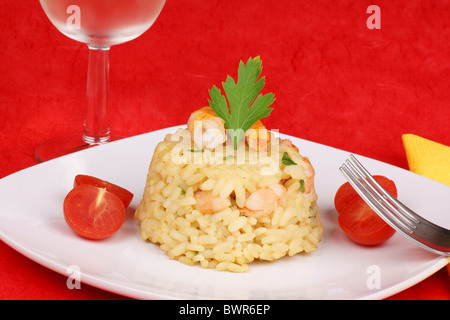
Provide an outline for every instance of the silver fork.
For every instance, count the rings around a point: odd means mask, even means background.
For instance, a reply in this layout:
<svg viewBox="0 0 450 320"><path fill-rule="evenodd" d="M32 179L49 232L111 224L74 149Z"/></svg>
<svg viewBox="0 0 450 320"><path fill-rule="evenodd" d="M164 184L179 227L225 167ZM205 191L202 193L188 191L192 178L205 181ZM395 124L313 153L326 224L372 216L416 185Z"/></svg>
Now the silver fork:
<svg viewBox="0 0 450 320"><path fill-rule="evenodd" d="M413 240L424 248L434 253L441 255L450 256L450 231L425 219L407 207L386 191L370 174L352 154L349 157L340 168L340 170L355 190L374 211L387 223L396 230L402 234Z"/></svg>

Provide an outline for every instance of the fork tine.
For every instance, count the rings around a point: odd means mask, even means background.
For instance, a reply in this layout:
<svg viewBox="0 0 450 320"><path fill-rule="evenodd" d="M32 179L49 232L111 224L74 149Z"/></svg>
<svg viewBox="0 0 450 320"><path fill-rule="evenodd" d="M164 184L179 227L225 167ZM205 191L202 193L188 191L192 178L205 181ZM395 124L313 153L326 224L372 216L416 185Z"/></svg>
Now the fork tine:
<svg viewBox="0 0 450 320"><path fill-rule="evenodd" d="M408 232L412 233L416 226L420 221L414 217L410 215L407 211L405 213L404 207L398 200L384 189L363 166L359 162L352 154L349 159L353 161L346 160L346 163L352 168L354 173L360 178L363 185L376 195L376 198L384 204L397 218L401 220Z"/></svg>
<svg viewBox="0 0 450 320"><path fill-rule="evenodd" d="M375 185L379 191L383 194L383 196L387 197L391 203L395 205L397 209L399 209L407 218L411 220L412 225L420 223L420 216L419 216L407 207L397 199L385 190L373 177L362 165L353 155L348 156L354 164L355 164L359 171L363 173L365 177L371 182L371 184Z"/></svg>
<svg viewBox="0 0 450 320"><path fill-rule="evenodd" d="M379 197L375 197L375 194L371 192L367 189L363 183L364 179L362 179L355 173L349 168L348 164L343 164L340 169L349 182L355 190L376 213L392 227L397 230L401 232L413 233L412 232L411 228L393 214L389 214L389 215L385 213L386 208L380 204ZM393 211L389 210L391 213Z"/></svg>

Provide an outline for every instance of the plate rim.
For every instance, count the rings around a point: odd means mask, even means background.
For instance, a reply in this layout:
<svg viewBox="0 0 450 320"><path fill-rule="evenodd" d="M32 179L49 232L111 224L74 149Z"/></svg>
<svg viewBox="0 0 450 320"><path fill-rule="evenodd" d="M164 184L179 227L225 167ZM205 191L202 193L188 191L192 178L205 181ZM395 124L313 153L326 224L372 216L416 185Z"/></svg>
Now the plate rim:
<svg viewBox="0 0 450 320"><path fill-rule="evenodd" d="M151 292L134 287L127 287L119 283L92 275L87 272L81 271L82 283L107 291L127 297L137 299L183 299L184 294L173 292L168 294ZM387 298L411 287L435 273L444 267L450 262L450 258L443 256L435 255L437 256L429 261L431 265L413 276L387 288L384 288L377 291L356 299L358 300L375 300ZM0 225L0 239L7 245L27 258L61 275L68 276L66 271L68 266L48 258L42 255L7 233L6 233ZM166 131L170 132L184 126L182 125L176 125L167 127L125 138L109 143L109 145L118 145L118 144L156 134L160 134ZM0 179L0 183L7 181L14 176L24 174L30 170L38 166L50 166L56 162L62 162L73 155L68 155L28 167L10 174ZM323 147L330 148L343 152L350 153L350 152L330 146L282 133L279 133L283 136L294 138ZM371 158L353 153L358 156L375 161L412 173L411 171ZM78 155L89 152L95 149L88 149L77 152ZM204 299L204 297L193 297L189 295L188 299ZM104 146L101 146L96 149L98 150Z"/></svg>

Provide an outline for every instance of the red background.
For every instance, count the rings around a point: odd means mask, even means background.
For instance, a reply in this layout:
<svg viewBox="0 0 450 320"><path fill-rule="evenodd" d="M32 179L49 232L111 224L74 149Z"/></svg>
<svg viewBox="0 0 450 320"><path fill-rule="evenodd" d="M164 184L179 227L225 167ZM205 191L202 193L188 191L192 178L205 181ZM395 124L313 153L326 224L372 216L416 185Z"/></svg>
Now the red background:
<svg viewBox="0 0 450 320"><path fill-rule="evenodd" d="M259 55L263 62L263 74L266 78L265 92L274 92L276 96L275 109L265 123L268 128L370 157L407 169L407 163L401 139L402 133L413 133L450 146L450 3L446 1L377 1L233 0L168 0L159 18L150 30L134 41L113 47L110 52L111 78L111 127L114 134L131 136L186 122L192 111L207 104L208 89L224 80L227 74L235 76L238 62ZM88 49L85 45L65 37L50 24L37 0L0 0L0 147L0 178L38 163L33 155L36 146L47 139L68 132L82 132ZM66 277L55 273L33 262L1 243L0 250L0 299L117 299L122 297L85 285L79 291L66 288ZM395 295L389 299L450 299L450 280L445 268L418 284ZM381 7L381 30L368 30L366 8L373 3Z"/></svg>

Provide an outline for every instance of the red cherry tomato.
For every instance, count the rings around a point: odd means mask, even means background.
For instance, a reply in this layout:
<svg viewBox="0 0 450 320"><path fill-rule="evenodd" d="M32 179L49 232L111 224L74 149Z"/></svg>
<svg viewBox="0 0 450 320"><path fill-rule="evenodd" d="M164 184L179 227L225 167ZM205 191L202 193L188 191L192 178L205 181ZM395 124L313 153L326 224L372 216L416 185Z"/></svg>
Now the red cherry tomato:
<svg viewBox="0 0 450 320"><path fill-rule="evenodd" d="M121 187L111 183L92 176L84 175L76 175L74 182L74 187L84 184L89 184L101 188L106 188L106 190L115 194L121 199L126 209L131 202L133 197L133 194L127 190Z"/></svg>
<svg viewBox="0 0 450 320"><path fill-rule="evenodd" d="M341 228L347 235L350 239L359 244L371 246L381 244L390 238L396 231L391 227L371 209L352 187L348 182L339 187L334 200L336 209L339 214L338 221ZM397 198L397 190L394 182L383 176L374 176L375 180L379 183L390 193Z"/></svg>
<svg viewBox="0 0 450 320"><path fill-rule="evenodd" d="M113 193L108 191L104 188L100 188L89 184L86 184L77 186L70 191L65 198L63 207L65 220L72 230L80 236L88 239L97 240L104 239L110 236L120 229L125 219L125 208L121 199Z"/></svg>

